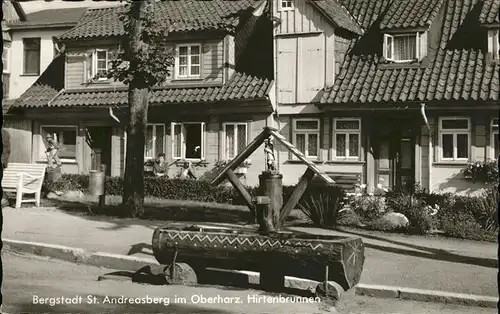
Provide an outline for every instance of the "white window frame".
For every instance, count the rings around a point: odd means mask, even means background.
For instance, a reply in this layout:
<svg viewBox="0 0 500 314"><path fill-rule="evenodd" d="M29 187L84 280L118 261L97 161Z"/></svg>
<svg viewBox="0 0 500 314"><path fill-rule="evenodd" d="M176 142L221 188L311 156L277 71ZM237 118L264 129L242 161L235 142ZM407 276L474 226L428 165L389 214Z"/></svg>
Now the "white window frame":
<svg viewBox="0 0 500 314"><path fill-rule="evenodd" d="M343 117L341 118L334 118L333 123L333 133L332 131L333 136L332 140L333 148L333 155L334 159L341 160L361 160L361 118L355 118ZM340 134L346 136L345 149L345 156L337 156L336 137ZM350 156L349 151L350 143L350 134L354 135L358 135L358 156ZM337 121L356 121L360 124L358 129L337 129Z"/></svg>
<svg viewBox="0 0 500 314"><path fill-rule="evenodd" d="M202 46L200 43L192 43L186 44L185 43L176 45L175 64L175 79L196 79L201 78L202 68L202 59L203 55ZM180 55L179 55L181 47L187 47L188 49L187 61L188 73L187 75L180 75L180 66L179 59ZM194 74L196 75L191 74L191 66L192 68L191 59L191 55L192 57L191 51L192 47L198 47L199 51L199 74Z"/></svg>
<svg viewBox="0 0 500 314"><path fill-rule="evenodd" d="M301 134L305 134L305 151L301 153L303 153L307 159L319 159L320 155L321 140L320 131L321 127L319 118L297 118L293 119L292 123L293 145L297 148L297 135ZM316 156L309 155L308 146L309 134L317 134L318 144ZM317 129L297 129L297 123L302 121L312 121L316 122L318 126Z"/></svg>
<svg viewBox="0 0 500 314"><path fill-rule="evenodd" d="M205 138L206 134L205 126L205 122L171 122L171 141L172 159L177 160L183 160L196 161L205 160L206 156L205 148L206 148ZM186 131L184 126L190 124L201 124L201 158L186 158L185 153L186 155L186 148L185 135ZM175 156L175 141L174 143L175 138L174 133L175 125L181 125L181 156Z"/></svg>
<svg viewBox="0 0 500 314"><path fill-rule="evenodd" d="M110 70L109 69L109 50L107 49L96 49L93 51L92 60L92 78L95 78L96 74L97 76L98 66L98 60L97 55L98 57L98 52L106 52L106 71ZM106 77L101 77L97 79L100 81L106 81L109 79Z"/></svg>
<svg viewBox="0 0 500 314"><path fill-rule="evenodd" d="M157 158L157 157L160 152L156 152L156 128L159 127L163 127L163 141L162 145L163 149L162 153L165 153L166 147L165 143L166 137L166 125L161 123L148 123L146 127L152 126L153 128L153 141L152 148L153 152L152 156L146 156L146 144L145 147L144 155L145 160L148 160ZM144 135L147 136L147 130ZM147 142L147 137L146 140Z"/></svg>
<svg viewBox="0 0 500 314"><path fill-rule="evenodd" d="M495 143L495 134L498 135L499 133L499 128L498 130L499 124L499 118L493 118L491 119L490 128L490 158L492 159L496 159L498 156L495 155L494 147ZM493 129L496 128L496 130Z"/></svg>
<svg viewBox="0 0 500 314"><path fill-rule="evenodd" d="M491 55L493 60L499 60L500 58L500 50L499 52L500 46L499 39L500 29L493 29L488 31L488 51Z"/></svg>
<svg viewBox="0 0 500 314"><path fill-rule="evenodd" d="M294 10L295 6L294 4L294 0L279 0L279 10L282 11L287 11ZM283 6L284 2L285 3L289 4L289 6Z"/></svg>
<svg viewBox="0 0 500 314"><path fill-rule="evenodd" d="M471 157L471 119L468 117L440 117L438 126L439 132L439 157L440 161L449 162L449 161L456 162L468 162ZM467 135L468 145L468 158L457 158L458 151L457 146L457 135L462 134ZM443 147L443 140L442 135L447 134L453 135L453 157L450 158L446 158L442 155L444 154ZM443 129L442 122L448 120L466 120L468 124L468 129Z"/></svg>
<svg viewBox="0 0 500 314"><path fill-rule="evenodd" d="M238 141L237 132L238 126L244 126L245 128L245 147L248 143L248 123L244 122L226 122L228 123L223 123L223 155L224 160L229 160L231 159L228 154L227 135L227 126L231 126L230 125L234 127L234 142L233 147L234 149L233 154L233 158L237 156L238 152Z"/></svg>
<svg viewBox="0 0 500 314"><path fill-rule="evenodd" d="M396 63L406 63L414 61L415 60L396 60L394 57L394 38L397 37L403 37L412 36L416 33L416 43L415 50L416 48L416 53L415 55L417 60L421 59L420 51L421 49L420 44L421 36L420 32L416 32L414 33L394 34L392 35L388 34L384 34L383 50L384 56L387 61L390 61ZM388 47L389 41L391 41L390 52L390 58L388 55Z"/></svg>
<svg viewBox="0 0 500 314"><path fill-rule="evenodd" d="M4 46L3 49L3 59L6 59L6 61L4 65L3 72L4 73L10 73L10 71L11 47L7 46Z"/></svg>
<svg viewBox="0 0 500 314"><path fill-rule="evenodd" d="M46 160L46 154L45 156L46 147L44 146L43 137L44 137L43 128L74 128L76 132L75 145L76 147L78 144L78 126L74 125L40 125L40 131L39 133L41 137L40 139L39 152L39 160ZM75 147L75 158L60 158L61 162L64 163L75 163L77 158L77 150ZM58 138L56 138L57 144L61 146L61 144Z"/></svg>

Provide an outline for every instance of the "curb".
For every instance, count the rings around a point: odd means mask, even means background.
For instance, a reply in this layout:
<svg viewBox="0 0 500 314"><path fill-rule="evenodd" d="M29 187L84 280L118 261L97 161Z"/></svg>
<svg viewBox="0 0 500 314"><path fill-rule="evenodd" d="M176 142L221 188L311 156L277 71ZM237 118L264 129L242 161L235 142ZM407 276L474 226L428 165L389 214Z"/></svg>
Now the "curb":
<svg viewBox="0 0 500 314"><path fill-rule="evenodd" d="M101 252L89 252L83 249L44 243L21 241L9 239L2 239L4 247L8 250L53 258L70 262L100 267L130 271L135 271L145 266L159 266L158 262L154 259L137 257ZM358 284L355 288L355 295L368 296L380 298L396 298L396 299L470 306L478 307L497 308L498 298L494 297L429 290L378 285ZM285 279L285 287L305 290L316 287L318 282L312 280L286 276ZM247 276L249 284L259 284L260 276L259 272L230 270L224 270L208 268L215 271L238 274Z"/></svg>

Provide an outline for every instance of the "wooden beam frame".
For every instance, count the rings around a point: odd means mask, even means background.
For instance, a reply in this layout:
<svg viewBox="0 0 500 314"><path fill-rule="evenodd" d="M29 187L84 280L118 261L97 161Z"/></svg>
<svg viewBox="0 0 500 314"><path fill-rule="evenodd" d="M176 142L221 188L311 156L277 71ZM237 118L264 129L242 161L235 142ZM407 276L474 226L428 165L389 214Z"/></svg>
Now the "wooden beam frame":
<svg viewBox="0 0 500 314"><path fill-rule="evenodd" d="M282 208L280 212L280 216L278 228L283 224L286 218L291 212L298 203L306 190L310 182L313 178L316 173L312 169L308 167L301 178L297 185L292 194L286 203Z"/></svg>
<svg viewBox="0 0 500 314"><path fill-rule="evenodd" d="M242 163L269 137L270 133L268 128L264 128L264 129L245 149L230 162L226 165L222 171L212 180L211 185L218 185L224 181L224 177L229 170L234 170Z"/></svg>
<svg viewBox="0 0 500 314"><path fill-rule="evenodd" d="M240 194L244 199L247 205L252 213L254 218L256 217L255 205L252 201L252 198L248 191L245 188L232 169L227 169L226 174L227 178L234 187Z"/></svg>

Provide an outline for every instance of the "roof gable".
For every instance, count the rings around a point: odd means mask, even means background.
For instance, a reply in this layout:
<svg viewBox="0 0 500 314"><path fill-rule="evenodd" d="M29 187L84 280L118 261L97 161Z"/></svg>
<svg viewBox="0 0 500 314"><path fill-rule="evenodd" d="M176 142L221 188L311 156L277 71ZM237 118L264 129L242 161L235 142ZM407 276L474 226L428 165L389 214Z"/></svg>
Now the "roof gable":
<svg viewBox="0 0 500 314"><path fill-rule="evenodd" d="M335 27L339 27L356 34L360 35L364 32L362 28L358 23L351 15L349 11L337 0L310 0L308 2L322 13Z"/></svg>

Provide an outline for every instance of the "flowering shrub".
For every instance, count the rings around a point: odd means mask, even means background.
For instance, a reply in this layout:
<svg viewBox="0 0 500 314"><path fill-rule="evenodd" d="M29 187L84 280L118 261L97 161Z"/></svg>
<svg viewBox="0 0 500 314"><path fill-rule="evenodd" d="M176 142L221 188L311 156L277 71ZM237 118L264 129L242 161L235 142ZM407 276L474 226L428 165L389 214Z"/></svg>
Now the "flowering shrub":
<svg viewBox="0 0 500 314"><path fill-rule="evenodd" d="M492 160L494 161L481 162L479 161L474 163L470 163L464 171L464 177L468 180L475 182L482 182L488 184L499 184L499 177L498 160Z"/></svg>

